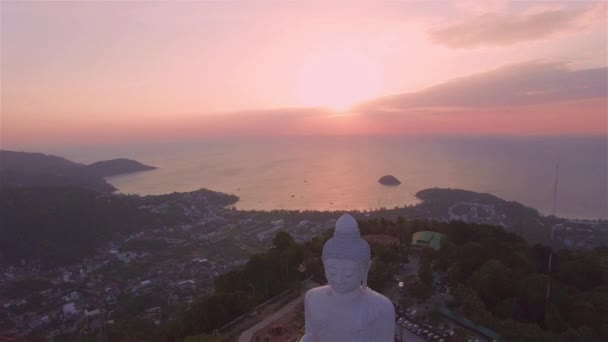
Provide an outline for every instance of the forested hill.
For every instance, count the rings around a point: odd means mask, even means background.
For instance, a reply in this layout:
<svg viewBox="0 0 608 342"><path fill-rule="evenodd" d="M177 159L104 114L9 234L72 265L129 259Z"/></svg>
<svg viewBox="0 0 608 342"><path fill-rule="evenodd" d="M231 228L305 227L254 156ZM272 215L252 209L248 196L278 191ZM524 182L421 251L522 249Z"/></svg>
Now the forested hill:
<svg viewBox="0 0 608 342"><path fill-rule="evenodd" d="M373 262L368 281L371 288L381 291L385 284L393 282L401 263L409 263L409 256L420 260L417 277L406 278L406 292L414 296L417 302L433 307L445 306L498 333L504 341L541 342L608 341L608 248L604 247L583 251L561 251L555 254L552 272L552 290L547 312L546 291L548 279L548 247L527 244L521 237L498 227L457 222L444 222L420 220L403 220L391 221L380 219L358 221L362 236L379 235L391 236L401 243L393 246L370 242ZM323 235L303 244L296 244L288 233L282 232L276 234L272 247L267 252L252 256L244 267L215 278L215 293L198 299L182 319L170 321L148 337L150 341L183 341L186 336L212 332L260 303L285 290L302 279L309 277L320 283L326 283L321 262L321 253L324 243L334 232L330 229ZM446 236L446 243L440 251L429 249L416 252L407 246L414 232L429 230L438 232ZM450 289L450 296L439 295L436 280ZM432 309L427 318L438 319ZM121 329L127 332L132 327L126 324ZM452 341L467 341L455 337ZM251 292L253 286L258 292Z"/></svg>
<svg viewBox="0 0 608 342"><path fill-rule="evenodd" d="M0 265L3 260L10 265L23 258L41 260L47 267L77 261L90 254L106 240L116 233L127 233L143 227L153 227L159 223L152 214L138 209L139 202L125 196L107 195L79 188L57 187L33 187L29 188L0 188L0 215L2 222L0 229Z"/></svg>
<svg viewBox="0 0 608 342"><path fill-rule="evenodd" d="M117 159L95 163L88 165L73 162L61 157L36 153L20 152L0 150L0 187L15 186L19 187L38 186L75 186L100 192L109 193L116 190L113 186L106 182L103 177L132 172L151 170L155 167L144 165L136 161L125 159Z"/></svg>
<svg viewBox="0 0 608 342"><path fill-rule="evenodd" d="M433 188L418 191L415 196L424 201L417 206L425 215L436 219L447 220L459 220L471 223L481 223L501 226L509 231L517 233L530 243L539 243L548 244L551 227L558 223L563 223L565 219L543 216L535 209L514 201L507 201L491 194L458 189Z"/></svg>
<svg viewBox="0 0 608 342"><path fill-rule="evenodd" d="M164 205L169 208L179 198L204 198L206 205L220 207L236 202L238 197L202 189L188 193L153 196L103 194L89 190L73 187L8 187L0 189L0 264L13 264L22 259L40 260L45 268L78 261L94 253L96 248L102 246L105 242L119 234L123 235L183 223L185 215L182 210L174 210L169 214L156 213L148 208L152 206Z"/></svg>
<svg viewBox="0 0 608 342"><path fill-rule="evenodd" d="M102 177L107 177L121 174L128 173L152 170L157 169L154 167L142 164L134 160L127 159L121 158L106 161L102 161L91 164L86 166L85 169L90 173Z"/></svg>
<svg viewBox="0 0 608 342"><path fill-rule="evenodd" d="M480 193L466 190L456 189L432 188L419 191L415 196L424 201L427 206L432 209L433 213L440 215L446 215L451 207L455 204L460 202L471 203L478 203L486 205L491 205L499 209L504 212L506 217L510 218L517 217L535 217L539 216L538 211L532 208L527 207L520 203L512 201L507 201L488 193Z"/></svg>

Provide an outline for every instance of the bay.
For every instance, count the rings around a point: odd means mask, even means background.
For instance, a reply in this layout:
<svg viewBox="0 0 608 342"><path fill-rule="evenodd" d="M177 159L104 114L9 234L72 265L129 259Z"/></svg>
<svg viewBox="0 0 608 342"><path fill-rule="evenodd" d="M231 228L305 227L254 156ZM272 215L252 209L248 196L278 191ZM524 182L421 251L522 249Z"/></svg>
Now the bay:
<svg viewBox="0 0 608 342"><path fill-rule="evenodd" d="M552 211L556 164L559 159L559 182L556 205L556 216L589 219L608 219L607 142L605 137L419 137L414 136L368 137L344 137L327 137L217 138L192 141L94 146L51 151L79 162L90 162L121 157L135 159L145 164L156 166L157 170L117 176L108 179L120 192L145 195L188 191L204 188L240 196L237 209L350 210L364 210L416 204L415 192L430 187L457 188L490 193L507 200L517 201L549 215ZM388 173L396 177L403 183L394 187L380 185L377 180Z"/></svg>

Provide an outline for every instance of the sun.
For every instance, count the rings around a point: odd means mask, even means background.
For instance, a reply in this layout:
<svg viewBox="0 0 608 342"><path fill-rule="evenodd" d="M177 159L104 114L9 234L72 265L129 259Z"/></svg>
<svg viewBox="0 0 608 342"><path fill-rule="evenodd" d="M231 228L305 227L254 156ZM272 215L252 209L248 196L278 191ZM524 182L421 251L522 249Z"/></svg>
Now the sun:
<svg viewBox="0 0 608 342"><path fill-rule="evenodd" d="M299 76L299 101L302 106L327 107L337 111L345 111L354 105L364 100L377 96L380 84L380 76L377 64L361 55L352 53L335 53L318 57L308 62L301 68Z"/></svg>

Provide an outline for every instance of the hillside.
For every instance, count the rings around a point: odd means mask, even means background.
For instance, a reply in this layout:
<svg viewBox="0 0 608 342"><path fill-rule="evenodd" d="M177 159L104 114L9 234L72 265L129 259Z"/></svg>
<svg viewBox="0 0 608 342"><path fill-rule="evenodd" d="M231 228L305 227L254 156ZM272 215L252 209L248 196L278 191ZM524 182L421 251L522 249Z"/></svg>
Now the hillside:
<svg viewBox="0 0 608 342"><path fill-rule="evenodd" d="M152 170L157 169L158 168L146 165L145 165L134 160L120 158L106 161L102 161L91 164L84 167L85 170L91 174L96 175L100 177L108 177L121 174Z"/></svg>
<svg viewBox="0 0 608 342"><path fill-rule="evenodd" d="M57 173L72 169L77 169L85 165L73 162L61 157L39 153L17 152L14 151L0 150L0 170L14 170L21 171L27 169L34 169L39 172L50 173Z"/></svg>
<svg viewBox="0 0 608 342"><path fill-rule="evenodd" d="M33 187L29 188L12 188L0 189L0 215L2 222L0 229L0 265L2 260L10 264L18 261L22 258L42 259L46 266L57 265L76 261L89 254L104 241L116 233L127 233L143 227L150 228L157 226L158 222L153 215L146 211L138 210L139 203L125 196L106 195L84 189L56 187Z"/></svg>
<svg viewBox="0 0 608 342"><path fill-rule="evenodd" d="M22 188L13 187L0 189L0 264L13 264L24 258L40 260L45 268L78 261L85 257L95 253L95 249L119 234L124 236L134 232L149 231L166 226L174 226L180 223L190 223L191 210L177 203L177 196L172 195L150 196L103 194L89 190L72 187L34 187ZM203 210L212 207L222 207L237 201L238 197L203 189L191 192L178 194L182 201L188 201L190 207L195 206ZM168 210L153 210L157 208Z"/></svg>
<svg viewBox="0 0 608 342"><path fill-rule="evenodd" d="M432 188L419 191L415 196L424 201L427 207L431 208L434 213L446 215L449 211L450 207L457 203L476 203L494 206L504 211L507 216L525 216L530 217L539 216L539 213L534 209L513 201L507 201L488 193L480 193L466 190L456 189Z"/></svg>
<svg viewBox="0 0 608 342"><path fill-rule="evenodd" d="M0 265L14 265L13 272L5 277L4 296L14 306L4 310L12 315L39 307L38 317L43 317L56 308L62 297L40 300L39 291L54 287L47 297L56 292L68 295L77 288L84 303L97 303L98 293L110 287L125 294L100 308L112 311L116 323L108 328L109 340L120 340L134 331L144 341L182 341L188 336L212 332L261 303L309 277L320 283L324 282L320 255L324 241L331 235L337 212L243 211L225 208L237 201L238 197L202 189L193 192L149 196L103 194L76 188L40 187L0 189ZM426 307L424 318L435 318L434 310L445 306L513 341L571 341L584 334L594 341L606 337L605 323L607 260L606 248L556 251L553 266L554 282L550 314L546 315L544 298L549 247L528 244L514 232L523 228L505 225L508 231L494 225L442 219L455 215L462 219L504 223L518 221L505 215L505 208L522 206L491 195L460 190L430 189L421 193L426 201L416 206L356 214L362 234L370 243L374 260L368 280L370 288L392 292L396 273L406 281L407 289L396 302ZM441 251L418 252L406 246L412 241L412 234L424 230L439 232L448 238ZM71 266L76 275L82 265L92 265L87 274L70 280L68 291L65 284L48 285ZM135 262L127 263L112 255L112 250L143 253ZM158 326L152 325L149 311L161 305L167 315ZM75 320L67 324L77 331L88 331L86 327ZM28 282L15 281L8 278L29 272ZM436 301L448 287L452 296L444 301ZM403 265L409 263L418 270L406 274ZM263 242L258 235L270 229L271 235ZM374 236L400 243L387 246ZM184 280L192 281L195 286L180 288ZM393 221L385 217L400 214L404 216ZM22 296L30 306L19 306ZM428 214L436 209L438 221ZM522 215L534 209L522 207ZM269 227L283 225L282 232ZM544 224L548 217L536 216ZM441 285L433 285L433 279L440 281ZM38 332L47 332L52 328L46 327ZM142 281L150 286L141 289Z"/></svg>
<svg viewBox="0 0 608 342"><path fill-rule="evenodd" d="M362 236L378 234L403 242L395 248L372 242L370 246L374 260L367 282L373 290L390 292L396 304L418 309L414 319L417 323L430 322L437 328L447 322L438 314L438 310L448 308L476 323L490 328L506 341L546 342L553 341L602 341L608 338L607 306L608 251L605 247L587 251L563 251L556 254L557 264L553 265L553 282L549 312L545 311L549 248L529 245L521 237L495 226L471 224L462 222L414 221L398 220L394 222L382 218L359 222ZM308 277L322 284L326 283L321 262L322 246L331 235L331 230L321 236L303 244L296 244L290 235L284 232L277 233L269 250L264 253L253 255L243 267L216 277L214 283L215 293L201 297L180 319L171 321L157 331L167 334L161 338L170 341L183 341L186 336L212 332L238 316L249 311L257 304L289 288L290 283ZM444 234L447 240L443 249L438 251L407 248L413 232L429 230ZM416 270L405 277L406 289L396 294L390 290L396 287L394 280L395 273L401 277L409 266ZM456 335L447 341L467 341L465 331L458 326ZM308 266L303 273L297 272L300 263ZM130 325L124 325L122 333L129 331ZM282 272L291 267L292 272ZM258 292L251 292L253 286Z"/></svg>
<svg viewBox="0 0 608 342"><path fill-rule="evenodd" d="M117 159L95 163L88 165L73 162L61 157L37 153L19 152L0 150L0 187L16 187L49 186L57 187L72 186L109 194L117 189L102 179L108 176L120 174L154 169L154 167L144 165L136 161L125 159Z"/></svg>
<svg viewBox="0 0 608 342"><path fill-rule="evenodd" d="M547 243L551 225L556 223L551 219L540 215L536 209L527 207L520 203L513 201L507 201L490 194L458 189L451 189L433 188L419 191L415 196L424 201L417 207L428 215L437 219L462 221L472 223L479 223L497 225L522 236L530 243Z"/></svg>

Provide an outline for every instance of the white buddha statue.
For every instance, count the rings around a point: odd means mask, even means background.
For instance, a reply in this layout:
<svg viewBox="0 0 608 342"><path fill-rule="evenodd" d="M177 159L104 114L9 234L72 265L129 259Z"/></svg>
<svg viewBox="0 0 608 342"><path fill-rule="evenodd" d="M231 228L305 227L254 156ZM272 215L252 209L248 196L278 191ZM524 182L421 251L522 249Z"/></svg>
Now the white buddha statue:
<svg viewBox="0 0 608 342"><path fill-rule="evenodd" d="M334 236L325 243L322 256L326 278L330 284L309 290L305 296L305 334L300 342L355 342L359 341L374 342L393 342L395 338L395 314L393 304L384 296L372 290L367 287L367 275L371 265L370 254L370 248L367 242L361 238L356 220L348 214L343 214L337 222Z"/></svg>

